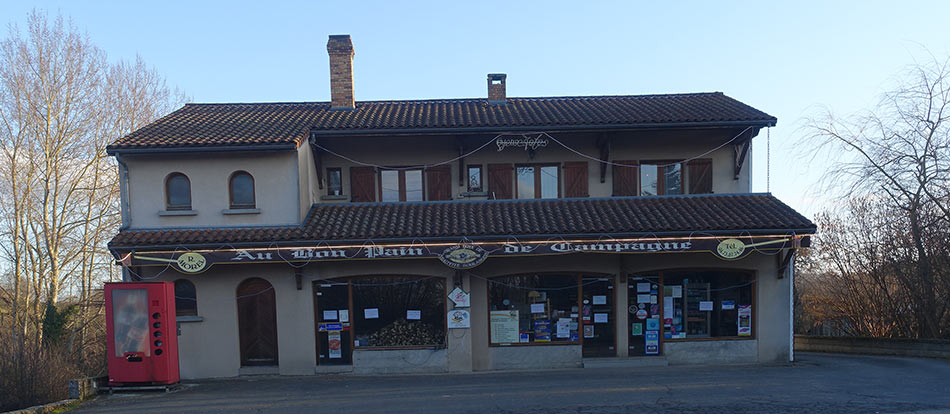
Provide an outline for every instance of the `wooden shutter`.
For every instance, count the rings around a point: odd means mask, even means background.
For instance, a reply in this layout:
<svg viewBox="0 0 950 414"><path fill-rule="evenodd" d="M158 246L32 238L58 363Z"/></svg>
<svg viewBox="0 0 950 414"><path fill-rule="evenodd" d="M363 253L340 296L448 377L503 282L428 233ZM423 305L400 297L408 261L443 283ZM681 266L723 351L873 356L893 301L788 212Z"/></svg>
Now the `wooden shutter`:
<svg viewBox="0 0 950 414"><path fill-rule="evenodd" d="M567 198L588 197L588 164L585 160L581 162L565 162L563 167L564 175L564 196Z"/></svg>
<svg viewBox="0 0 950 414"><path fill-rule="evenodd" d="M690 160L687 164L687 172L689 183L689 194L705 194L712 193L712 159L706 158Z"/></svg>
<svg viewBox="0 0 950 414"><path fill-rule="evenodd" d="M490 193L490 199L493 194L495 199L512 199L513 175L513 164L488 164L488 190Z"/></svg>
<svg viewBox="0 0 950 414"><path fill-rule="evenodd" d="M372 202L376 201L375 181L375 172L373 167L350 167L351 202Z"/></svg>
<svg viewBox="0 0 950 414"><path fill-rule="evenodd" d="M634 196L639 195L638 181L640 172L638 168L613 165L613 196ZM612 162L619 164L626 165L638 165L638 161L632 160L620 160Z"/></svg>
<svg viewBox="0 0 950 414"><path fill-rule="evenodd" d="M449 164L433 167L426 169L427 200L431 201L450 200L452 195L451 186L451 172Z"/></svg>

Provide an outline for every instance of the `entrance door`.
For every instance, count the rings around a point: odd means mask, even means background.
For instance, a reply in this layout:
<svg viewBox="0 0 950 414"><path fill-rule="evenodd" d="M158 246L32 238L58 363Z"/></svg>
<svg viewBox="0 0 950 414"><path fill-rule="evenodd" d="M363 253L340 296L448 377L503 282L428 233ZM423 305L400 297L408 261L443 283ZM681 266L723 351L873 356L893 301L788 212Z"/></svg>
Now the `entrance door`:
<svg viewBox="0 0 950 414"><path fill-rule="evenodd" d="M581 321L583 325L583 357L611 357L616 356L615 343L615 318L614 287L612 278L598 277L582 277L582 316Z"/></svg>
<svg viewBox="0 0 950 414"><path fill-rule="evenodd" d="M322 283L314 282L313 287L315 308L316 334L318 365L347 365L352 364L352 331L349 310L350 296L348 283Z"/></svg>
<svg viewBox="0 0 950 414"><path fill-rule="evenodd" d="M258 278L251 278L242 282L237 289L237 300L239 333L241 360L242 366L270 365L278 365L278 352L275 293L271 284L265 280Z"/></svg>
<svg viewBox="0 0 950 414"><path fill-rule="evenodd" d="M660 355L661 319L663 299L660 288L659 277L655 275L641 275L639 276L630 276L628 283L628 320L630 324L628 343L628 356Z"/></svg>

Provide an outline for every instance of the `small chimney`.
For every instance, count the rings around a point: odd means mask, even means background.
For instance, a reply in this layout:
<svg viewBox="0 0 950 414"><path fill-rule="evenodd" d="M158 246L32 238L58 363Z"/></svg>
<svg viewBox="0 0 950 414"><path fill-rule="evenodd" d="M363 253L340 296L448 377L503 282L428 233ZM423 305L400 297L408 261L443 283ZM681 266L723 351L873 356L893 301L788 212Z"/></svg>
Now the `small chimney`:
<svg viewBox="0 0 950 414"><path fill-rule="evenodd" d="M488 87L488 102L492 104L506 104L506 74L502 73L493 73L487 75Z"/></svg>
<svg viewBox="0 0 950 414"><path fill-rule="evenodd" d="M327 45L327 49L329 56L330 73L331 109L351 109L355 108L355 103L353 89L353 63L354 49L349 35L330 35Z"/></svg>

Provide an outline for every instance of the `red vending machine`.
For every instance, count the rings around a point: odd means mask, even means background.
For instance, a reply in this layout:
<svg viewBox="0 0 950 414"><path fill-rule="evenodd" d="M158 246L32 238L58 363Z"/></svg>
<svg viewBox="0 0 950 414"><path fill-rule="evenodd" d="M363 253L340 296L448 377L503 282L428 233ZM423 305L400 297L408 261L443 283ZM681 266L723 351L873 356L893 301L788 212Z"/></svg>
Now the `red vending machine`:
<svg viewBox="0 0 950 414"><path fill-rule="evenodd" d="M170 282L135 282L133 283L106 283L104 292L105 296L109 385L157 385L170 384L179 382L179 371L174 284Z"/></svg>

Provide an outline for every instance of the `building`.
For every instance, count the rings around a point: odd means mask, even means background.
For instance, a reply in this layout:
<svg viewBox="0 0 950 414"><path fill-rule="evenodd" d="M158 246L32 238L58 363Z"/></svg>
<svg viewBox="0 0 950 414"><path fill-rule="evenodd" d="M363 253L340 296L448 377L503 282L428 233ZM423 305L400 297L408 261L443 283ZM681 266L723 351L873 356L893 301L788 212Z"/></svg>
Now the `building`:
<svg viewBox="0 0 950 414"><path fill-rule="evenodd" d="M668 95L508 98L505 74L488 74L487 98L355 102L352 69L354 53L349 36L329 36L331 102L190 104L114 142L108 149L120 167L123 227L109 246L129 280L168 280L176 283L182 378L221 377L267 372L293 375L346 371L365 373L442 372L581 366L589 357L657 356L673 364L788 361L792 357L791 292L794 250L808 243L816 225L771 195L750 193L749 148L761 129L776 125L776 118L718 92Z"/></svg>

